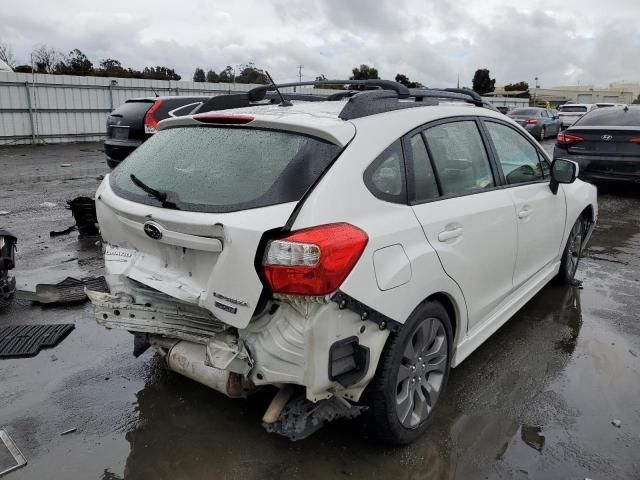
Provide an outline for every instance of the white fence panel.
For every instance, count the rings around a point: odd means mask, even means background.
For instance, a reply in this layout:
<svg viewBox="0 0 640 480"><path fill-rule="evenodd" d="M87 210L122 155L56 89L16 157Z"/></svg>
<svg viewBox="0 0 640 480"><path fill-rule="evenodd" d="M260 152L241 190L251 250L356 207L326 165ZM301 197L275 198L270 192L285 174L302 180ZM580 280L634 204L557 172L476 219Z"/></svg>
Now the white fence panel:
<svg viewBox="0 0 640 480"><path fill-rule="evenodd" d="M105 137L107 114L128 99L135 98L174 95L214 95L237 91L247 91L258 85L246 84L208 83L100 77L85 77L62 75L30 74L9 72L0 72L0 145L32 143L54 143L84 141L99 141ZM299 93L328 95L338 90L298 87ZM292 87L283 90L292 93Z"/></svg>

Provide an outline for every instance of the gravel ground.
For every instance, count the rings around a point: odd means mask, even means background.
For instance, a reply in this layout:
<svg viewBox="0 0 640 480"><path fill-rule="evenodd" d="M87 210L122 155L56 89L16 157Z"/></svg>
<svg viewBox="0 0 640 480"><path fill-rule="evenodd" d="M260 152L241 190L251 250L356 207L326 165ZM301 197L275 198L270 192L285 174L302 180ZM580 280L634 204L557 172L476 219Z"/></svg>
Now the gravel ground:
<svg viewBox="0 0 640 480"><path fill-rule="evenodd" d="M74 323L77 327L60 345L29 359L0 360L0 428L5 428L29 460L27 466L7 476L11 479L251 479L273 478L466 479L482 478L595 479L640 479L640 229L640 193L610 189L600 193L600 220L578 272L583 288L548 285L511 320L452 373L446 394L428 432L415 444L402 448L384 448L363 437L358 421L333 423L305 441L294 443L263 431L259 420L270 399L265 393L245 401L229 399L166 370L150 350L138 359L132 357L132 336L126 332L105 330L94 323L89 304L41 308L20 300L0 315L0 325L39 323ZM64 208L66 200L81 195L92 195L106 167L99 143L55 146L0 148L0 209L11 213L0 216L0 227L13 231L19 238L18 265L15 271L19 288L30 290L37 283L101 274L101 250L95 241L81 241L76 233L49 239L49 230L60 230L74 223L69 211ZM72 427L78 430L63 437L60 433ZM619 429L611 420L620 419Z"/></svg>

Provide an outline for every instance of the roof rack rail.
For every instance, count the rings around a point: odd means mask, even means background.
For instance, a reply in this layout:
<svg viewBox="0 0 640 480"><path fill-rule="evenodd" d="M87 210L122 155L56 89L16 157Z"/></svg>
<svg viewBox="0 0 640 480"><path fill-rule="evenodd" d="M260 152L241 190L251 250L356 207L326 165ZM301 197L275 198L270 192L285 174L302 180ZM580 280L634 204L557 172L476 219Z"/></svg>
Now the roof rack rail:
<svg viewBox="0 0 640 480"><path fill-rule="evenodd" d="M485 106L486 102L475 92L471 90L454 88L439 89L431 88L418 88L416 89L410 89L411 96L417 98L437 98L461 100L471 103L477 106Z"/></svg>
<svg viewBox="0 0 640 480"><path fill-rule="evenodd" d="M281 84L271 84L255 87L247 92L251 101L259 101L264 99L266 92L277 88L281 88L303 86L349 85L357 85L367 87L376 87L385 90L392 90L396 92L399 98L406 98L410 97L410 92L407 87L398 82L378 79L370 79L366 80L332 80L312 81L296 82Z"/></svg>

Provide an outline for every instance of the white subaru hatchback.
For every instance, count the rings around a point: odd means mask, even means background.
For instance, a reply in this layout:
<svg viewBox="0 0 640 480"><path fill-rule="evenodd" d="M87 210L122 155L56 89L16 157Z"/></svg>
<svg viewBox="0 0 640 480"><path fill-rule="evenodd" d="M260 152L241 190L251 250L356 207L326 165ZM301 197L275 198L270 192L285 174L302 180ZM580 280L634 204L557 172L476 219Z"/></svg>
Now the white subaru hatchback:
<svg viewBox="0 0 640 480"><path fill-rule="evenodd" d="M89 292L99 324L135 333L134 353L138 355L151 345L165 358L168 368L233 397L243 397L265 385L279 388L263 418L266 429L299 440L329 420L363 414L376 435L385 442L409 443L423 433L446 385L450 368L456 367L554 277L570 283L597 218L596 188L577 179L577 165L565 159L552 162L534 139L513 121L487 107L477 95L465 90L409 90L391 81L344 82L378 89L351 91L328 97L271 94L275 86L264 86L246 93L212 98L193 116L161 121L158 132L104 179L95 196L104 249L109 292Z"/></svg>

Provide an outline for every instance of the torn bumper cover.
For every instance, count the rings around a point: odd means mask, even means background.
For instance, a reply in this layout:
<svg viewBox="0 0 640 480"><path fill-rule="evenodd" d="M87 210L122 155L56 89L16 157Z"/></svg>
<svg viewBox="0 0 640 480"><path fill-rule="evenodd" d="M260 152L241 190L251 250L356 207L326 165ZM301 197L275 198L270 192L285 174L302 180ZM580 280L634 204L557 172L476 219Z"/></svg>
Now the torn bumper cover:
<svg viewBox="0 0 640 480"><path fill-rule="evenodd" d="M287 299L278 299L244 329L237 329L218 320L209 310L177 299L120 276L109 276L108 281L114 294L91 291L86 292L94 306L97 323L108 328L121 328L146 337L147 342L169 359L170 368L183 373L171 360L170 349L177 344L185 347L187 343L198 345L184 354L203 367L233 372L255 386L293 384L305 387L307 399L314 402L336 395L356 402L373 375L389 330L382 330L373 322L362 319L361 315L328 300L311 301Z"/></svg>

